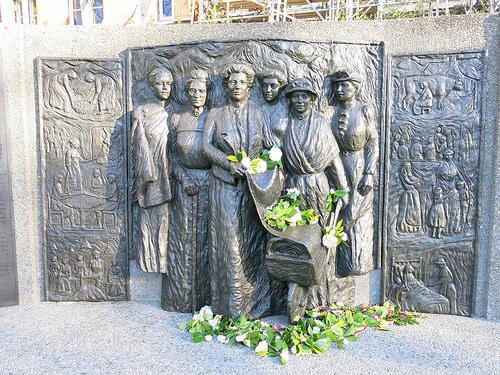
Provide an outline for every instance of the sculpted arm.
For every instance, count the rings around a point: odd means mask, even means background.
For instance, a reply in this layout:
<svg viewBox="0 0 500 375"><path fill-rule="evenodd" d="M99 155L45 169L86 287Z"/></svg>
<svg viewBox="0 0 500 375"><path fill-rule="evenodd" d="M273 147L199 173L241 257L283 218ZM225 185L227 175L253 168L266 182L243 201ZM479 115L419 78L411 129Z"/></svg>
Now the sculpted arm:
<svg viewBox="0 0 500 375"><path fill-rule="evenodd" d="M211 162L211 163L216 165L229 171L231 162L227 158L226 154L225 154L214 146L216 131L216 124L212 110L207 115L205 126L203 134L203 149L206 155Z"/></svg>
<svg viewBox="0 0 500 375"><path fill-rule="evenodd" d="M375 125L373 112L366 106L363 109L363 116L366 121L366 133L367 137L364 149L365 163L364 173L358 188L361 195L366 195L373 189L374 183L374 175L375 173L379 155L378 140L378 134Z"/></svg>
<svg viewBox="0 0 500 375"><path fill-rule="evenodd" d="M176 115L171 116L171 121L169 135L169 149L172 160L172 168L174 177L181 183L182 187L188 195L193 195L197 194L198 190L187 170L183 166L178 154L177 143L177 132L179 119L180 118Z"/></svg>

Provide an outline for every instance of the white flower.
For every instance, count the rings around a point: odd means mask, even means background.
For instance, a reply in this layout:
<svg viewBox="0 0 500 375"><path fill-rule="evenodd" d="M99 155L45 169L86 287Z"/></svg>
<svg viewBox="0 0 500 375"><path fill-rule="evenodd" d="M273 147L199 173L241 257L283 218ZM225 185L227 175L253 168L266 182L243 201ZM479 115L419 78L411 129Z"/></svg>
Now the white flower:
<svg viewBox="0 0 500 375"><path fill-rule="evenodd" d="M257 353L264 353L268 351L268 345L267 341L260 341L258 345L256 346L255 351Z"/></svg>
<svg viewBox="0 0 500 375"><path fill-rule="evenodd" d="M243 157L241 161L240 162L242 166L246 169L249 169L250 168L251 160L249 157Z"/></svg>
<svg viewBox="0 0 500 375"><path fill-rule="evenodd" d="M203 320L199 318L201 317L199 313L195 313L192 318L193 321Z"/></svg>
<svg viewBox="0 0 500 375"><path fill-rule="evenodd" d="M331 249L337 246L338 242L338 241L337 237L332 234L324 234L322 238L322 244L329 249Z"/></svg>
<svg viewBox="0 0 500 375"><path fill-rule="evenodd" d="M211 342L213 338L211 335L207 335L204 337L205 341L210 342Z"/></svg>
<svg viewBox="0 0 500 375"><path fill-rule="evenodd" d="M341 238L343 241L347 241L348 239L348 237L346 233L344 232L341 233Z"/></svg>
<svg viewBox="0 0 500 375"><path fill-rule="evenodd" d="M291 351L291 353L295 355L297 352L297 348L294 344L294 346L292 346Z"/></svg>
<svg viewBox="0 0 500 375"><path fill-rule="evenodd" d="M334 189L330 189L329 192L330 194L334 194L335 192L335 190Z"/></svg>
<svg viewBox="0 0 500 375"><path fill-rule="evenodd" d="M266 171L267 169L267 162L262 159L258 159L257 163L255 167L256 174L257 173L261 173Z"/></svg>
<svg viewBox="0 0 500 375"><path fill-rule="evenodd" d="M225 344L225 343L229 342L228 341L225 335L218 335L217 337L217 341L218 341Z"/></svg>
<svg viewBox="0 0 500 375"><path fill-rule="evenodd" d="M199 313L201 320L209 321L210 320L214 318L213 313L210 307L211 306L206 306L202 307Z"/></svg>
<svg viewBox="0 0 500 375"><path fill-rule="evenodd" d="M236 336L236 341L238 342L242 342L246 339L247 335L246 332L245 334L241 334Z"/></svg>
<svg viewBox="0 0 500 375"><path fill-rule="evenodd" d="M301 212L297 207L296 209L296 214L289 219L290 222L295 224L297 222L302 220L302 217Z"/></svg>
<svg viewBox="0 0 500 375"><path fill-rule="evenodd" d="M312 318L317 318L320 314L317 312L313 312L311 315Z"/></svg>
<svg viewBox="0 0 500 375"><path fill-rule="evenodd" d="M277 147L273 146L269 152L269 159L276 162L280 161L282 157L282 152L279 147Z"/></svg>
<svg viewBox="0 0 500 375"><path fill-rule="evenodd" d="M277 335L275 339L277 340L281 340L281 336L279 335Z"/></svg>
<svg viewBox="0 0 500 375"><path fill-rule="evenodd" d="M320 327L315 326L312 330L314 334L319 334L321 332Z"/></svg>
<svg viewBox="0 0 500 375"><path fill-rule="evenodd" d="M208 323L209 323L211 327L215 329L218 326L219 320L216 315L216 317L215 318L208 321Z"/></svg>
<svg viewBox="0 0 500 375"><path fill-rule="evenodd" d="M243 342L244 345L248 347L252 346L251 345L251 341L249 339L245 339Z"/></svg>
<svg viewBox="0 0 500 375"><path fill-rule="evenodd" d="M290 188L286 190L287 192L287 194L291 194L296 193L294 194L300 195L300 190L296 188Z"/></svg>
<svg viewBox="0 0 500 375"><path fill-rule="evenodd" d="M288 361L290 356L289 353L288 349L283 349L280 354L281 359L285 364Z"/></svg>
<svg viewBox="0 0 500 375"><path fill-rule="evenodd" d="M263 327L268 327L271 325L267 322L262 322L261 325Z"/></svg>

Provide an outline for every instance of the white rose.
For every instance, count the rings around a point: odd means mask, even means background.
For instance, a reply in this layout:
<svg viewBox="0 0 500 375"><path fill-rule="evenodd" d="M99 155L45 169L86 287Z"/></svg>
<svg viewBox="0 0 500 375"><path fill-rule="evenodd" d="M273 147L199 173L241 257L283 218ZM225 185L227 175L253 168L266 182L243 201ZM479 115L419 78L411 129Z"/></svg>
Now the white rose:
<svg viewBox="0 0 500 375"><path fill-rule="evenodd" d="M211 335L206 335L204 339L206 340L204 341L211 342L213 338Z"/></svg>
<svg viewBox="0 0 500 375"><path fill-rule="evenodd" d="M277 147L272 147L270 151L269 152L269 159L276 162L280 161L282 157L282 151Z"/></svg>
<svg viewBox="0 0 500 375"><path fill-rule="evenodd" d="M242 342L246 339L247 335L246 332L245 334L241 334L236 336L236 341L238 342Z"/></svg>
<svg viewBox="0 0 500 375"><path fill-rule="evenodd" d="M228 341L225 335L218 335L217 337L217 341L218 341L225 344L225 343L229 342Z"/></svg>
<svg viewBox="0 0 500 375"><path fill-rule="evenodd" d="M348 237L346 233L344 232L342 232L341 235L341 239L346 242L348 239Z"/></svg>
<svg viewBox="0 0 500 375"><path fill-rule="evenodd" d="M335 192L335 190L334 189L330 189L329 192L330 194L334 194Z"/></svg>
<svg viewBox="0 0 500 375"><path fill-rule="evenodd" d="M267 169L267 164L265 160L259 159L256 165L255 169L256 173L261 173L266 171Z"/></svg>
<svg viewBox="0 0 500 375"><path fill-rule="evenodd" d="M255 352L257 353L261 353L269 351L268 350L268 343L265 341L260 341L256 348L255 347Z"/></svg>
<svg viewBox="0 0 500 375"><path fill-rule="evenodd" d="M251 160L249 157L244 157L240 162L242 166L246 169L249 169L250 168Z"/></svg>
<svg viewBox="0 0 500 375"><path fill-rule="evenodd" d="M331 249L337 246L338 242L338 241L337 237L332 234L324 234L322 240L322 244L329 249Z"/></svg>
<svg viewBox="0 0 500 375"><path fill-rule="evenodd" d="M299 195L300 195L300 191L296 188L290 188L286 190L287 192L287 194L291 194L295 193Z"/></svg>
<svg viewBox="0 0 500 375"><path fill-rule="evenodd" d="M208 321L214 318L213 313L210 307L209 306L205 306L200 310L199 314L202 319L203 320Z"/></svg>
<svg viewBox="0 0 500 375"><path fill-rule="evenodd" d="M211 327L215 329L218 325L219 321L217 318L215 318L208 321L208 322Z"/></svg>
<svg viewBox="0 0 500 375"><path fill-rule="evenodd" d="M320 327L315 326L312 330L314 334L319 334L321 332Z"/></svg>
<svg viewBox="0 0 500 375"><path fill-rule="evenodd" d="M289 353L288 349L283 349L280 354L280 356L283 362L288 362L290 356Z"/></svg>
<svg viewBox="0 0 500 375"><path fill-rule="evenodd" d="M200 314L196 313L195 313L192 318L193 321L196 321L200 320Z"/></svg>
<svg viewBox="0 0 500 375"><path fill-rule="evenodd" d="M294 224L295 224L299 221L302 220L302 216L300 210L296 208L296 214L289 219L289 221Z"/></svg>

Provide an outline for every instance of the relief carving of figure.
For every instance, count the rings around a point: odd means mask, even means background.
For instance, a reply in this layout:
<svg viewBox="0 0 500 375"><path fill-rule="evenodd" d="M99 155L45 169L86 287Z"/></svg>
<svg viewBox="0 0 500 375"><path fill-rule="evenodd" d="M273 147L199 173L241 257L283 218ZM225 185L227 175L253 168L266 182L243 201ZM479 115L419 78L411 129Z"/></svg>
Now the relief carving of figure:
<svg viewBox="0 0 500 375"><path fill-rule="evenodd" d="M270 312L270 299L269 280L264 263L266 236L264 228L261 224L246 179L246 169L239 163L232 163L226 157L245 150L251 159L259 155L263 147L262 127L265 119L257 105L248 99L255 75L251 67L240 62L226 66L221 74L229 97L228 104L218 108L213 108L208 112L203 137L204 151L213 165L209 183L208 243L211 280L211 304L215 312L235 318L243 314L251 319L266 315Z"/></svg>
<svg viewBox="0 0 500 375"><path fill-rule="evenodd" d="M420 231L422 228L421 207L420 202L420 195L417 189L421 181L421 174L412 167L411 163L406 162L401 168L399 176L402 186L404 190L400 197L396 228L398 232L405 233L412 233Z"/></svg>
<svg viewBox="0 0 500 375"><path fill-rule="evenodd" d="M80 163L84 161L79 151L80 146L80 142L78 138L74 138L69 141L69 148L66 152L65 157L65 166L66 170L65 183L65 193L77 193L83 191L83 185L81 168Z"/></svg>
<svg viewBox="0 0 500 375"><path fill-rule="evenodd" d="M447 219L446 218L445 209L443 203L443 196L441 187L436 187L434 190L433 202L429 212L429 225L432 230L431 236L434 238L441 238L443 231L446 226Z"/></svg>
<svg viewBox="0 0 500 375"><path fill-rule="evenodd" d="M207 95L207 82L208 74L202 70L193 70L185 88L192 108L180 114L174 114L171 118L170 139L174 182L173 186L174 194L170 208L170 216L166 273L163 275L162 294L162 306L165 310L184 312L191 312L211 303L210 302L209 253L207 238L208 189L211 165L209 160L203 152L203 132L207 115L206 105Z"/></svg>
<svg viewBox="0 0 500 375"><path fill-rule="evenodd" d="M328 121L318 112L312 109L313 102L318 96L309 79L299 78L290 83L287 88L286 94L290 102L290 110L287 128L283 141L284 166L286 173L285 188L289 189L294 188L298 189L303 200L303 208L310 208L320 215L319 222L324 227L328 221L329 216L326 199L331 188L350 190L340 155L340 151ZM329 263L325 264L320 283L309 288L307 306L311 307L328 305L337 300L337 294L342 285L342 279L337 278L334 260ZM345 208L349 200L348 195L341 200Z"/></svg>
<svg viewBox="0 0 500 375"><path fill-rule="evenodd" d="M453 159L454 152L450 149L446 149L443 153L443 160L438 167L436 171L438 185L443 189L444 204L447 220L447 224L445 234L450 235L460 232L460 209L459 194L455 187L460 178L459 170Z"/></svg>
<svg viewBox="0 0 500 375"><path fill-rule="evenodd" d="M424 81L418 84L420 92L418 97L414 103L413 107L413 111L415 115L428 114L432 111L433 105L433 95L428 82Z"/></svg>
<svg viewBox="0 0 500 375"><path fill-rule="evenodd" d="M281 89L287 84L287 79L284 74L277 70L264 71L260 76L260 84L263 96L266 102L263 108L263 114L267 117L266 124L267 126L263 129L266 143L266 148L270 148L275 144L282 144L282 140L285 133L288 119L288 111L285 100L284 102L280 96Z"/></svg>
<svg viewBox="0 0 500 375"><path fill-rule="evenodd" d="M442 257L438 257L434 262L438 269L438 271L433 277L429 285L429 286L434 287L437 292L443 296L446 297L449 302L449 314L457 314L457 293L452 272L447 265L445 259Z"/></svg>
<svg viewBox="0 0 500 375"><path fill-rule="evenodd" d="M347 71L339 71L333 75L335 99L335 111L332 121L332 129L341 151L341 157L346 173L350 194L350 201L342 216L348 237L347 246L342 244L338 250L337 267L337 272L343 276L364 274L373 269L373 232L374 228L373 209L373 188L379 153L378 136L373 112L367 104L360 101L358 96L361 79L355 72Z"/></svg>
<svg viewBox="0 0 500 375"><path fill-rule="evenodd" d="M133 113L132 142L135 172L136 194L139 220L137 234L137 253L136 260L140 269L146 272L166 273L166 261L168 237L168 203L171 199L170 176L170 169L168 153L168 114L165 109L165 104L170 96L173 79L171 72L164 68L155 68L149 73L148 80L157 101L139 106Z"/></svg>

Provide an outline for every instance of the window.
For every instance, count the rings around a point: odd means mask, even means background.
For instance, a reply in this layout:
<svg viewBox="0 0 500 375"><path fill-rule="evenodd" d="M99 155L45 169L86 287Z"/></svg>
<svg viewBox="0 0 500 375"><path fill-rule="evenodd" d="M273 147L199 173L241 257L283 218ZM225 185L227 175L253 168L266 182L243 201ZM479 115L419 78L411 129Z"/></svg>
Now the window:
<svg viewBox="0 0 500 375"><path fill-rule="evenodd" d="M162 21L172 20L173 19L172 0L159 0L159 20Z"/></svg>
<svg viewBox="0 0 500 375"><path fill-rule="evenodd" d="M38 20L37 19L37 13L36 0L29 0L28 5L28 9L30 17L30 23L33 24L37 24Z"/></svg>
<svg viewBox="0 0 500 375"><path fill-rule="evenodd" d="M82 11L81 7L80 0L72 0L73 18L73 24L76 25L82 25Z"/></svg>
<svg viewBox="0 0 500 375"><path fill-rule="evenodd" d="M15 23L22 24L23 22L22 0L15 0L13 6L14 4L14 17Z"/></svg>
<svg viewBox="0 0 500 375"><path fill-rule="evenodd" d="M102 23L103 19L103 0L93 0L92 4L93 16L93 22L94 24L98 24Z"/></svg>

